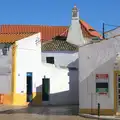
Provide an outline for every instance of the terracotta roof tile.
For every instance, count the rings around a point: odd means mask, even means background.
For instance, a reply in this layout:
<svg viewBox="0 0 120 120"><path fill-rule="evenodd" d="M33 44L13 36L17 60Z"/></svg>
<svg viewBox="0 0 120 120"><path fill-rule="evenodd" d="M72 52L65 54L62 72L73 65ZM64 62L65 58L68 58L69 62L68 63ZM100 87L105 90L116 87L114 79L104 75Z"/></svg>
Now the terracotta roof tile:
<svg viewBox="0 0 120 120"><path fill-rule="evenodd" d="M88 37L89 38L94 37L83 27L85 26L81 25L82 32L84 37ZM68 27L64 32L60 34L60 36L64 36L67 37L68 33Z"/></svg>
<svg viewBox="0 0 120 120"><path fill-rule="evenodd" d="M33 25L2 25L1 27L1 31L2 35L4 32L4 34L6 33L10 34L21 33L36 32L41 32L42 34L42 39L45 40L51 40L51 38L55 36L60 34L61 33L66 30L67 27L65 26L47 26Z"/></svg>
<svg viewBox="0 0 120 120"><path fill-rule="evenodd" d="M85 21L81 20L80 21L81 25L85 28L88 33L92 36L98 37L102 39L101 33L100 35L93 27L92 27L87 23ZM93 31L90 31L91 30Z"/></svg>
<svg viewBox="0 0 120 120"><path fill-rule="evenodd" d="M61 35L67 36L68 30L68 26L49 26L33 25L1 25L0 28L0 33L3 34L13 34L20 33L18 34L25 33L34 33L41 32L43 42L44 41L51 40L52 38L56 36ZM84 36L91 37L96 36L101 37L101 36L98 32L94 31L95 30L93 28L84 21L82 20L80 20L81 25L83 32ZM92 29L93 31L89 31L89 29Z"/></svg>
<svg viewBox="0 0 120 120"><path fill-rule="evenodd" d="M78 51L78 47L67 42L68 41L58 40L50 40L52 41L48 41L44 43L42 43L42 48L41 48L43 52L46 51Z"/></svg>
<svg viewBox="0 0 120 120"><path fill-rule="evenodd" d="M24 33L22 34L0 34L0 43L12 43L16 41L24 38L30 36L34 34L35 33Z"/></svg>
<svg viewBox="0 0 120 120"><path fill-rule="evenodd" d="M81 27L83 34L84 37L89 37L90 38L95 36L96 37L102 38L102 36L96 31L88 24L84 21L82 20L80 20ZM62 36L66 36L67 38L68 31L68 27L64 32L59 35ZM90 31L91 30L93 31Z"/></svg>

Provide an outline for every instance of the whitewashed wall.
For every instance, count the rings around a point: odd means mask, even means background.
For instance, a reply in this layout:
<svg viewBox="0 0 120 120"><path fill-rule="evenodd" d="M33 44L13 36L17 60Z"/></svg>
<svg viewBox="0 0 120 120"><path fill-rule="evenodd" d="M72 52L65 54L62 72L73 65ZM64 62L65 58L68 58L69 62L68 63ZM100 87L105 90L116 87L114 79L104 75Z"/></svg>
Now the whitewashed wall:
<svg viewBox="0 0 120 120"><path fill-rule="evenodd" d="M109 38L113 37L120 34L120 27L117 28L112 30L111 30L105 33L106 37Z"/></svg>
<svg viewBox="0 0 120 120"><path fill-rule="evenodd" d="M33 72L33 92L36 92L36 81L39 81L41 83L40 77L37 73L37 72L42 70L41 67L41 44L37 45L36 44L36 39L41 38L40 33L33 35L29 37L23 39L16 42L17 46L16 54L17 58L16 59L16 69L17 67L16 74L16 80L17 78L16 87L16 92L19 93L26 93L26 73L29 72Z"/></svg>
<svg viewBox="0 0 120 120"><path fill-rule="evenodd" d="M42 77L43 79L45 75L47 77L45 78L50 78L50 99L49 103L52 104L56 105L61 104L78 104L78 82L78 76L76 72L72 72L67 69L63 69L57 68L53 65L47 64L42 63L41 58L41 48L40 46L41 44L38 46L35 45L36 37L41 35L39 34L35 34L35 35L28 37L19 41L17 41L17 61L16 59L17 65L17 72L16 76L17 80L16 85L16 92L20 94L25 93L26 93L26 72L33 72L33 92L42 92Z"/></svg>
<svg viewBox="0 0 120 120"><path fill-rule="evenodd" d="M78 96L78 74L76 70L61 69L59 68L54 67L54 65L47 64L43 64L42 67L43 72L42 73L42 78L44 75L48 78L50 78L50 99L49 104L55 105L62 104L62 105L65 104L77 104L79 103Z"/></svg>
<svg viewBox="0 0 120 120"><path fill-rule="evenodd" d="M68 66L73 67L77 67L78 69L78 64L76 63L77 64L72 64L72 62L74 62L78 57L78 52L62 51L64 52L60 51L52 51L54 52L50 51L51 52L47 51L49 52L45 51L47 52L42 52L42 60L45 64L46 62L46 57L54 57L54 61L55 63L54 64L59 67L59 66L63 66L68 67Z"/></svg>
<svg viewBox="0 0 120 120"><path fill-rule="evenodd" d="M11 85L12 71L12 51L11 47L10 47L7 55L3 55L2 51L2 47L3 48L5 44L0 44L0 94L10 94L11 92Z"/></svg>
<svg viewBox="0 0 120 120"><path fill-rule="evenodd" d="M96 108L97 110L97 104L100 103L101 108L104 109L113 109L114 107L114 95L113 80L113 72L114 62L113 64L114 60L112 59L106 63L102 65L90 74L85 80L81 81L79 85L80 87L79 93L80 97L79 95L79 100L80 108L83 109L87 109L85 108L89 109L94 108L94 109ZM104 95L100 95L100 96L96 94L96 74L108 74L109 76L109 89L108 96Z"/></svg>
<svg viewBox="0 0 120 120"><path fill-rule="evenodd" d="M120 37L115 37L117 38L108 39L110 40L99 42L101 43L96 43L84 46L79 49L79 105L80 109L85 108L91 108L91 104L92 104L93 108L97 108L96 103L97 103L96 100L98 100L99 101L101 105L101 109L112 109L114 105L113 104L113 95L114 97L113 88L113 73L114 69L113 68L115 60L117 55L120 51ZM109 75L109 96L103 96L105 95L97 96L95 94L95 76L96 72L97 74L106 73L104 74L108 73ZM92 92L94 94L92 100L93 98L92 103L91 102L91 98L89 94Z"/></svg>
<svg viewBox="0 0 120 120"><path fill-rule="evenodd" d="M83 37L80 23L79 18L79 10L77 13L77 16L72 16L71 25L69 28L68 34L67 37L67 42L71 43L75 45L80 46L86 43L88 41L85 41L85 39Z"/></svg>

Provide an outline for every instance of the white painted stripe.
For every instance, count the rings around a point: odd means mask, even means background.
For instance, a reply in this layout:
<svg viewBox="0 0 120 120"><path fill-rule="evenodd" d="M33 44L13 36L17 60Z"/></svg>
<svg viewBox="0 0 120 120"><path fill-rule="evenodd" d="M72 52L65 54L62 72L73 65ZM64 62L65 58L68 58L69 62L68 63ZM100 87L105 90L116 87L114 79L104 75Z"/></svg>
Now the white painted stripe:
<svg viewBox="0 0 120 120"><path fill-rule="evenodd" d="M99 79L95 81L97 82L96 83L100 82L100 83L104 82L102 83L106 82L104 83L108 82L108 80L100 79Z"/></svg>

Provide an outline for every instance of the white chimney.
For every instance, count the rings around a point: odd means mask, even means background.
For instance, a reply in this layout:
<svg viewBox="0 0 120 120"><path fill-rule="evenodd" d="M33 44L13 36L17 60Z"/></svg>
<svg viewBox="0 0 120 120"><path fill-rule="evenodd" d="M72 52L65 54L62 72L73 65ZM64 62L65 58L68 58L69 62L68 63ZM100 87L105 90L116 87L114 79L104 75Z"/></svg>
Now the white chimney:
<svg viewBox="0 0 120 120"><path fill-rule="evenodd" d="M68 31L67 42L68 42L75 45L80 46L81 46L86 43L83 36L80 23L79 20L79 11L75 5L74 8L72 10L72 15L71 26L70 26Z"/></svg>

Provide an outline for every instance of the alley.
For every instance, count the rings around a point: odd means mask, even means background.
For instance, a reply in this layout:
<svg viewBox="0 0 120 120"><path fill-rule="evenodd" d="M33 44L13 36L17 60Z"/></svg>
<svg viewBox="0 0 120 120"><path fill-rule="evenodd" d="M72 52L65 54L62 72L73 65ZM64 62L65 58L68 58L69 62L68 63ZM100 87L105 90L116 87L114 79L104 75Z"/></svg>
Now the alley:
<svg viewBox="0 0 120 120"><path fill-rule="evenodd" d="M4 106L0 106L0 120L17 120L15 119L20 120L89 120L86 118L87 119L83 118L82 118L78 116L78 107L76 106L69 106L61 107L63 106L57 107L26 107L28 108L24 107L18 107Z"/></svg>

